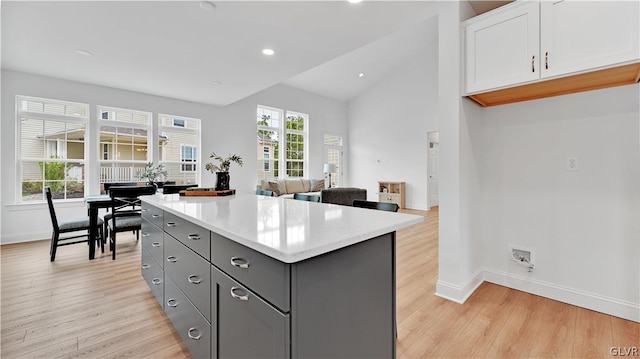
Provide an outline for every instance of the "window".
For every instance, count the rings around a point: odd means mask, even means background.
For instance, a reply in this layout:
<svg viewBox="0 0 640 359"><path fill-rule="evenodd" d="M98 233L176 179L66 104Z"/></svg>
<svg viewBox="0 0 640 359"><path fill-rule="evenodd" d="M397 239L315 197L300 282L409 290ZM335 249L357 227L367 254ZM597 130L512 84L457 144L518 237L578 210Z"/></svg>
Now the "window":
<svg viewBox="0 0 640 359"><path fill-rule="evenodd" d="M197 172L199 160L198 158L199 154L198 148L200 144L200 119L190 118L182 116L176 116L164 114L158 114L158 162L163 165L168 174L166 180L173 181L179 184L197 183Z"/></svg>
<svg viewBox="0 0 640 359"><path fill-rule="evenodd" d="M262 148L264 153L263 155L264 165L264 170L265 172L269 172L270 170L270 161L269 163L270 157L270 147L266 146Z"/></svg>
<svg viewBox="0 0 640 359"><path fill-rule="evenodd" d="M140 180L140 175L146 163L152 161L152 154L149 147L151 131L151 113L147 112L125 109L121 109L98 106L99 147L103 153L99 163L99 183L112 182L136 182Z"/></svg>
<svg viewBox="0 0 640 359"><path fill-rule="evenodd" d="M60 199L83 198L85 189L85 135L88 118L89 105L55 100L17 96L17 121L19 170L18 170L21 195L19 197L21 202L44 201L44 187L51 187L53 198Z"/></svg>
<svg viewBox="0 0 640 359"><path fill-rule="evenodd" d="M258 106L256 119L257 127L258 173L258 181L269 178L304 177L307 163L307 131L308 115L294 112L286 112L286 117L284 110L262 106ZM284 171L279 170L284 167Z"/></svg>
<svg viewBox="0 0 640 359"><path fill-rule="evenodd" d="M181 172L195 172L196 168L196 147L187 145L181 145Z"/></svg>

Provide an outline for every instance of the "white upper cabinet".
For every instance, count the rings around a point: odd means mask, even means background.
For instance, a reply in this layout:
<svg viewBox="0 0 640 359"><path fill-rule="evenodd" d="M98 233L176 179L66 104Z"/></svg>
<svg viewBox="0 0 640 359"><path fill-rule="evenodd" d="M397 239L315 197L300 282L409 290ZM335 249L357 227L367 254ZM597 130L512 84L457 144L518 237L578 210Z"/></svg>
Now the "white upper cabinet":
<svg viewBox="0 0 640 359"><path fill-rule="evenodd" d="M469 21L464 32L466 36L466 91L470 93L534 80L540 78L539 69L539 2L519 2L493 11L490 16L478 17Z"/></svg>
<svg viewBox="0 0 640 359"><path fill-rule="evenodd" d="M640 10L638 1L566 1L541 1L541 52L543 68L541 74L543 78L567 74L607 66L613 66L635 60L640 59L640 32L638 27Z"/></svg>
<svg viewBox="0 0 640 359"><path fill-rule="evenodd" d="M574 0L546 1L516 1L490 12L468 20L462 24L465 36L466 94L472 94L486 92L623 65L640 61L640 1L578 1Z"/></svg>

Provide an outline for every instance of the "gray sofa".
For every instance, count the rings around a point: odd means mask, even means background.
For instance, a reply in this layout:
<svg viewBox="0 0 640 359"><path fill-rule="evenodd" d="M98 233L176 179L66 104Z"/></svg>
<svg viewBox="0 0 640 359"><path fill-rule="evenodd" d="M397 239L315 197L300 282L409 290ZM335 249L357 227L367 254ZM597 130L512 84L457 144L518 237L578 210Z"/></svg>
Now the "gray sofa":
<svg viewBox="0 0 640 359"><path fill-rule="evenodd" d="M367 193L366 189L342 187L334 188L323 189L320 195L322 203L326 203L337 204L343 205L352 206L354 199L367 200Z"/></svg>

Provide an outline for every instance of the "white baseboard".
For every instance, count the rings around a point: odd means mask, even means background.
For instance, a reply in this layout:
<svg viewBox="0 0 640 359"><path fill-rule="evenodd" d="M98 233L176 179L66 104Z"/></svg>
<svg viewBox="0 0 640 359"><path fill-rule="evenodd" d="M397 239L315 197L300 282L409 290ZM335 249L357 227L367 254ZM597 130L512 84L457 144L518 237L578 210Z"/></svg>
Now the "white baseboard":
<svg viewBox="0 0 640 359"><path fill-rule="evenodd" d="M461 304L464 303L483 282L483 270L481 267L471 276L469 280L461 286L439 280L436 283L436 291L435 295Z"/></svg>
<svg viewBox="0 0 640 359"><path fill-rule="evenodd" d="M614 316L640 323L640 303L634 303L583 291L546 282L532 279L522 276L486 268L480 268L461 286L439 280L437 281L435 295L461 304L465 302L484 281L551 299Z"/></svg>
<svg viewBox="0 0 640 359"><path fill-rule="evenodd" d="M26 242L37 241L45 239L50 239L52 234L51 232L44 233L38 232L31 233L24 233L16 235L4 236L0 238L0 245L15 243L21 243Z"/></svg>
<svg viewBox="0 0 640 359"><path fill-rule="evenodd" d="M489 282L547 298L574 305L640 323L640 303L633 303L566 287L546 282L536 280L500 271L484 268L483 271L483 280Z"/></svg>

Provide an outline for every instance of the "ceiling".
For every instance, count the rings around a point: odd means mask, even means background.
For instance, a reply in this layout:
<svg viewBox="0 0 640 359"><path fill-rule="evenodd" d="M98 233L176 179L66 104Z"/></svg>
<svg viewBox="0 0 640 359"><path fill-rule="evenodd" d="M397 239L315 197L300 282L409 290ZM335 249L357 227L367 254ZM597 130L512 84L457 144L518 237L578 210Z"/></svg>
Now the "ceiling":
<svg viewBox="0 0 640 359"><path fill-rule="evenodd" d="M220 106L224 106L279 83L346 101L374 84L413 55L418 46L437 39L435 20L427 20L434 4L427 1L367 1L357 4L339 1L218 1L205 3L198 1L44 1L3 1L1 5L2 68ZM265 56L261 52L264 47L275 50L274 56ZM90 52L91 56L80 54L79 50Z"/></svg>

